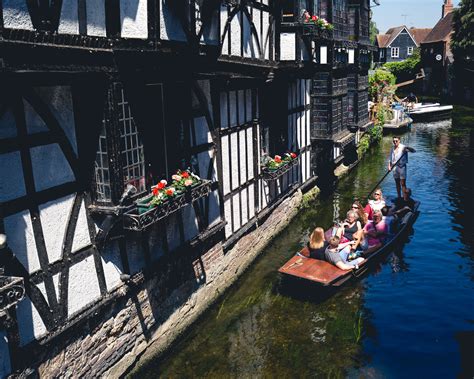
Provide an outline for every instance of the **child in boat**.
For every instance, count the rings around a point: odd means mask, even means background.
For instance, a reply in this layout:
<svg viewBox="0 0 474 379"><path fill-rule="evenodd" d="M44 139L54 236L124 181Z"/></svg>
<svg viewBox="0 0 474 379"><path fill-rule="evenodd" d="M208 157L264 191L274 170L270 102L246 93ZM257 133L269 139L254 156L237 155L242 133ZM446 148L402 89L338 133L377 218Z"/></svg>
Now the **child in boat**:
<svg viewBox="0 0 474 379"><path fill-rule="evenodd" d="M311 258L322 260L325 260L325 251L329 244L325 239L324 229L320 227L316 227L311 234L308 244L309 253Z"/></svg>
<svg viewBox="0 0 474 379"><path fill-rule="evenodd" d="M358 265L365 261L365 259L360 257L355 259L351 261L347 261L347 257L351 249L347 249L345 248L354 242L351 241L346 243L340 244L340 238L334 235L329 241L329 245L325 252L325 260L330 263L342 270L350 270L355 268L358 269Z"/></svg>

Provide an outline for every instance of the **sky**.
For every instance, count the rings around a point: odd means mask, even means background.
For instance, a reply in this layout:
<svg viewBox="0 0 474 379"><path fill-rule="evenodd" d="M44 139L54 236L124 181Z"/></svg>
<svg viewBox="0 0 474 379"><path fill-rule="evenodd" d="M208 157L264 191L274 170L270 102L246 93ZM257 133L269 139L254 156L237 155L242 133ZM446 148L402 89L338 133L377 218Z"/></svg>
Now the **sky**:
<svg viewBox="0 0 474 379"><path fill-rule="evenodd" d="M443 0L380 0L381 5L372 7L373 15L372 19L376 24L381 34L385 33L389 28L397 26L405 25L409 27L426 28L432 28L441 17L441 13ZM460 0L453 0L452 2L455 7L459 5ZM370 5L374 5L372 1Z"/></svg>

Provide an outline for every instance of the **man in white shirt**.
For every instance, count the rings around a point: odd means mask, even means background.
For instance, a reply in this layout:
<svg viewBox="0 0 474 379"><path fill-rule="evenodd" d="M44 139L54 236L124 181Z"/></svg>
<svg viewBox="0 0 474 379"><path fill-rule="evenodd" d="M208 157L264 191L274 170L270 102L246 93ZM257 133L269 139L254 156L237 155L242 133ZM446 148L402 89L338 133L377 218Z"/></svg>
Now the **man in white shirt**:
<svg viewBox="0 0 474 379"><path fill-rule="evenodd" d="M408 152L415 152L415 149L404 145L400 142L400 138L394 135L393 140L393 146L391 151L390 156L388 167L389 171L393 169L393 176L395 180L398 198L401 198L401 189L406 190L407 167L408 159Z"/></svg>

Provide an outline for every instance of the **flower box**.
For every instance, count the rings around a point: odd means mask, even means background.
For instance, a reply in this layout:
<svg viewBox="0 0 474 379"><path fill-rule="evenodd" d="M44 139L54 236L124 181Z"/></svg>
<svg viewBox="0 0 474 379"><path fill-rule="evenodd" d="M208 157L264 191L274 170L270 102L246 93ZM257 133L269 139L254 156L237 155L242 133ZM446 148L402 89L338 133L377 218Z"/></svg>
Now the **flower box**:
<svg viewBox="0 0 474 379"><path fill-rule="evenodd" d="M124 229L135 231L142 231L162 219L163 219L187 205L192 203L200 198L206 196L210 193L211 181L201 179L200 182L188 187L184 191L177 194L174 197L163 200L160 204L156 205L149 204L155 195L149 194L135 201L135 206L124 214Z"/></svg>
<svg viewBox="0 0 474 379"><path fill-rule="evenodd" d="M282 176L282 175L286 173L294 166L298 163L298 157L295 156L295 157L290 160L285 160L277 167L271 167L267 166L262 168L262 178L265 180L275 180Z"/></svg>

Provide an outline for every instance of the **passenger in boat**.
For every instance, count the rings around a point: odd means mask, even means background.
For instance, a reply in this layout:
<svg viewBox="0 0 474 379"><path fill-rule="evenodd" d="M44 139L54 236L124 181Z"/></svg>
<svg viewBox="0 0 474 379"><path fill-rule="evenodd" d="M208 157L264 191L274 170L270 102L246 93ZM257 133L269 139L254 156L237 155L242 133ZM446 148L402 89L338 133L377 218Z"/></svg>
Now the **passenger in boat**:
<svg viewBox="0 0 474 379"><path fill-rule="evenodd" d="M362 241L361 246L365 254L369 254L373 252L382 247L388 234L387 225L383 221L383 217L381 211L375 211L373 215L373 220L368 223L364 228L364 236Z"/></svg>
<svg viewBox="0 0 474 379"><path fill-rule="evenodd" d="M325 251L329 244L325 239L324 229L320 227L316 227L310 236L310 239L308 243L308 247L310 254L310 258L321 260L325 260Z"/></svg>
<svg viewBox="0 0 474 379"><path fill-rule="evenodd" d="M402 218L403 217L409 212L413 212L415 208L415 202L411 197L412 192L410 188L406 188L403 192L403 198L397 200L396 203L396 209L394 213L398 218Z"/></svg>
<svg viewBox="0 0 474 379"><path fill-rule="evenodd" d="M369 201L365 208L365 211L368 215L368 220L372 220L374 212L379 211L386 205L383 196L382 189L378 188L374 191L373 195L373 199L369 200Z"/></svg>
<svg viewBox="0 0 474 379"><path fill-rule="evenodd" d="M387 206L386 206L382 208L381 212L383 216L383 217L382 221L386 224L387 228L388 234L391 235L395 234L396 230L397 230L398 218L391 209Z"/></svg>
<svg viewBox="0 0 474 379"><path fill-rule="evenodd" d="M408 152L416 152L416 150L401 143L399 137L395 136L393 138L393 146L390 155L388 166L389 171L393 168L393 175L396 185L397 193L399 198L401 198L402 189L405 190L406 188L407 168L408 158Z"/></svg>
<svg viewBox="0 0 474 379"><path fill-rule="evenodd" d="M358 265L365 261L365 259L361 257L355 259L351 261L347 261L347 257L349 253L345 248L353 243L352 241L346 243L340 244L340 238L334 235L329 241L329 245L325 251L325 260L330 263L342 270L350 270L355 268L358 269Z"/></svg>
<svg viewBox="0 0 474 379"><path fill-rule="evenodd" d="M361 201L355 200L354 200L352 205L350 209L357 213L358 217L358 221L361 223L361 227L363 227L367 224L368 220L368 215L364 210L364 208L360 202Z"/></svg>
<svg viewBox="0 0 474 379"><path fill-rule="evenodd" d="M354 240L354 234L363 228L358 220L358 214L352 210L347 212L346 219L340 226L336 233L339 238L341 238L341 242L346 242Z"/></svg>
<svg viewBox="0 0 474 379"><path fill-rule="evenodd" d="M407 108L412 109L417 102L418 104L418 100L416 96L413 92L409 92L411 93L401 101L404 103L406 103Z"/></svg>

